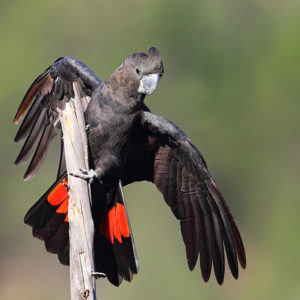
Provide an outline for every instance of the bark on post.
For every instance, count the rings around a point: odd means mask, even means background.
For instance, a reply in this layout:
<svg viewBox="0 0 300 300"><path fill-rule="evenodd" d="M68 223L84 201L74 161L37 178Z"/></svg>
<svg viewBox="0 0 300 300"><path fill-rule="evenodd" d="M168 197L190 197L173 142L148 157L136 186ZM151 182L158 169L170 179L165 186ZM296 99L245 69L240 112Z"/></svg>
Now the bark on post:
<svg viewBox="0 0 300 300"><path fill-rule="evenodd" d="M70 278L71 300L81 300L83 299L96 300L95 277L91 274L94 270L94 255L93 250L94 226L91 211L89 184L85 180L68 175L72 173L79 173L81 168L89 170L86 128L80 97L80 93L78 85L74 82L75 98L68 102L64 110L59 112L63 133L65 154L68 176L69 192L70 197L68 215L69 222L70 256Z"/></svg>

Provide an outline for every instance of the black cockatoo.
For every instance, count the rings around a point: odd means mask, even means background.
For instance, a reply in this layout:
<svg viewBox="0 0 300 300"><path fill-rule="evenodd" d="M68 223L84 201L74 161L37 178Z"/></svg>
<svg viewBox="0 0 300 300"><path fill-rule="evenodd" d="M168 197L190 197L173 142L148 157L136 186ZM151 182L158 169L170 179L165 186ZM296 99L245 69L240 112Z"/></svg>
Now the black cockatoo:
<svg viewBox="0 0 300 300"><path fill-rule="evenodd" d="M150 112L144 101L145 97L154 91L164 71L163 65L158 49L152 46L147 52L137 52L127 57L104 83L84 64L73 57L62 57L37 77L24 96L14 119L16 125L25 114L25 117L15 137L15 143L26 137L26 140L15 162L16 166L26 162L33 152L33 156L23 180L28 180L35 176L45 159L48 148L60 125L57 108L63 109L66 102L74 96L73 83L77 83L80 87L85 119L88 126L88 144L91 169L73 174L91 182L92 212L95 229L94 247L96 271L105 273L110 282L118 286L123 279L130 281L138 271L138 261L122 190L122 186L138 181L146 180L154 183L180 223L181 231L186 248L188 267L193 270L199 257L203 280L207 281L210 277L212 264L218 284L222 284L224 276L224 248L226 253L229 266L234 277L238 278L238 262L245 269L246 261L243 243L232 216L200 152L183 131L171 122ZM61 139L61 153L57 179L43 196L30 208L25 217L25 223L32 226L34 236L44 240L47 251L58 254L59 261L63 264L69 265L68 202L69 198L66 185L68 181L64 156L63 139Z"/></svg>

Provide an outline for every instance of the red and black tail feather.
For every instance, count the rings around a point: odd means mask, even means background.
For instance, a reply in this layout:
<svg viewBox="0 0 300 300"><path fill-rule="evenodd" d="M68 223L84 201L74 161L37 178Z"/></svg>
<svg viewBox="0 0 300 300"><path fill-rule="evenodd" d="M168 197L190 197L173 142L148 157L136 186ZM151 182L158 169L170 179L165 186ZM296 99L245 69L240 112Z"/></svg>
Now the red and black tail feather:
<svg viewBox="0 0 300 300"><path fill-rule="evenodd" d="M118 286L124 280L131 281L134 274L138 273L138 262L136 252L122 190L121 184L119 184L113 193L112 197L104 192L101 184L95 183L92 189L92 194L93 204L92 211L95 227L94 247L95 259L95 271L102 272L106 274L110 282ZM33 227L33 236L43 240L47 251L53 253L57 253L59 259L62 264L69 265L69 234L68 211L69 196L66 186L68 182L65 172L55 182L48 190L30 209L24 218L24 222Z"/></svg>
<svg viewBox="0 0 300 300"><path fill-rule="evenodd" d="M105 272L110 282L117 286L119 286L123 278L128 281L132 281L133 274L137 274L139 269L137 256L132 234L124 198L122 191L122 186L120 182L115 191L112 205L103 207L100 215L94 219L95 223L95 262L97 271Z"/></svg>
<svg viewBox="0 0 300 300"><path fill-rule="evenodd" d="M55 182L48 190L30 209L25 216L24 222L32 227L34 237L44 240L47 251L58 254L59 259L62 264L69 265L69 236L68 234L69 228L67 210L68 212L68 202L69 198L66 186L67 180L62 176L55 181Z"/></svg>

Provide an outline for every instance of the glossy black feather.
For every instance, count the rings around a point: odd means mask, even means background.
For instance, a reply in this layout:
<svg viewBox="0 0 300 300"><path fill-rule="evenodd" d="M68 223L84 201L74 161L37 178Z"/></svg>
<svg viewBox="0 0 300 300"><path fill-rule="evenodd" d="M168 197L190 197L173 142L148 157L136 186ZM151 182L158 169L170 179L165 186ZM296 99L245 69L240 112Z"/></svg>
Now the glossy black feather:
<svg viewBox="0 0 300 300"><path fill-rule="evenodd" d="M214 231L212 217L210 209L206 199L206 190L203 185L197 184L196 189L196 193L199 203L200 213L202 217L204 228L205 238L204 236L201 238L202 244L200 240L200 267L202 276L205 281L208 281L210 277L212 264L212 255L213 257L212 247L215 247L214 240Z"/></svg>
<svg viewBox="0 0 300 300"><path fill-rule="evenodd" d="M132 280L133 274L137 274L138 270L138 261L130 224L129 222L130 238L123 238L123 244L117 242L112 245L108 239L99 233L99 225L101 221L101 217L104 204L112 200L102 201L93 196L93 215L95 227L95 239L94 243L95 263L95 270L99 272L104 272L112 283L117 286L121 283L123 278L128 281ZM47 191L33 206L27 213L23 221L33 228L33 236L43 240L47 251L52 253L56 253L61 263L69 265L69 247L68 222L65 222L66 215L56 212L58 206L53 206L47 201L47 197L62 179L66 177L66 172L59 177ZM113 202L125 205L121 183L118 187ZM103 200L107 197L102 187L95 183L92 187L92 192L97 194ZM125 210L127 215L126 205Z"/></svg>
<svg viewBox="0 0 300 300"><path fill-rule="evenodd" d="M16 165L24 163L35 149L35 153L34 158L31 163L24 176L27 180L32 178L36 173L46 157L46 152L53 136L53 130L49 133L47 127L51 123L50 128L60 128L57 109L64 109L64 103L74 97L73 83L77 82L81 89L83 101L87 102L93 92L101 83L100 79L83 63L72 57L64 57L57 60L53 65L48 68L39 76L35 80L26 93L22 101L14 120L15 124L19 121L33 102L20 127L15 138L15 142L19 141L27 135L27 139L18 156L15 163ZM39 141L38 136L44 131L44 139ZM45 110L48 112L45 117ZM49 141L44 140L49 137ZM88 106L85 102L84 107ZM63 160L60 165L63 165Z"/></svg>
<svg viewBox="0 0 300 300"><path fill-rule="evenodd" d="M180 163L178 163L177 170L177 181L176 179L177 187L177 195L175 205L171 206L171 209L176 218L180 220L186 217L186 209L184 204L183 197L182 188L181 190L183 180L182 175L183 165Z"/></svg>
<svg viewBox="0 0 300 300"><path fill-rule="evenodd" d="M61 138L60 155L59 165L58 169L57 178L61 177L66 171L66 167L65 152L64 150L63 135L61 131Z"/></svg>
<svg viewBox="0 0 300 300"><path fill-rule="evenodd" d="M69 264L69 238L68 233L69 227L68 222L65 222L66 214L56 213L56 211L59 206L53 206L47 201L47 197L51 192L57 185L67 174L63 174L62 176L55 181L52 185L32 207L28 211L24 218L24 222L32 227L33 235L34 236L44 241L45 243L46 250L52 253L57 253L59 258L60 262L67 265Z"/></svg>
<svg viewBox="0 0 300 300"><path fill-rule="evenodd" d="M137 274L139 270L139 265L138 258L133 235L130 223L130 221L126 204L125 199L123 192L122 185L121 181L119 181L118 186L115 197L115 203L119 203L123 205L124 207L128 225L130 235L129 238L122 238L123 240L123 249L124 255L126 259L126 264L128 265L129 269L132 274Z"/></svg>
<svg viewBox="0 0 300 300"><path fill-rule="evenodd" d="M52 140L56 134L56 132L54 128L53 123L52 123L45 127L41 137L38 145L31 161L28 168L25 173L24 178L25 181L30 179L35 176L39 169L43 163L46 157L47 152L50 144Z"/></svg>
<svg viewBox="0 0 300 300"><path fill-rule="evenodd" d="M21 150L16 160L15 161L15 165L19 165L25 163L28 159L34 150L37 144L41 138L39 140L39 136L43 133L44 129L44 125L46 118L46 108L44 108L36 119Z"/></svg>
<svg viewBox="0 0 300 300"><path fill-rule="evenodd" d="M124 277L124 280L131 281L133 277L133 274L137 274L138 270L138 260L130 224L125 202L124 196L122 192L122 186L120 181L116 189L114 200L114 207L119 203L124 206L127 217L128 224L130 233L130 237L126 238L122 237L122 243L115 239L113 246L112 246L115 257L116 264L118 273L119 273L120 277Z"/></svg>
<svg viewBox="0 0 300 300"><path fill-rule="evenodd" d="M33 103L20 126L18 131L15 137L14 142L18 142L24 138L26 137L34 123L34 121L38 118L40 114L37 114L40 105L43 99L43 96L40 96L36 98Z"/></svg>
<svg viewBox="0 0 300 300"><path fill-rule="evenodd" d="M219 208L218 203L220 206L220 201L215 197L219 197L215 193L211 192L212 197L211 195L209 202L214 211L218 216L218 219L222 224L221 228L222 232L223 240L227 256L229 266L233 275L237 280L238 276L238 265L235 246L234 243L234 237L230 223L227 215L223 208L224 207ZM213 197L215 200L214 202L212 199Z"/></svg>
<svg viewBox="0 0 300 300"><path fill-rule="evenodd" d="M150 175L145 178L154 182L163 195L167 203L171 208L175 216L181 220L181 230L186 249L188 262L190 269L194 268L199 253L202 276L205 281L209 280L212 264L219 285L223 283L225 266L224 247L225 247L228 263L234 278L238 277L237 255L243 268L245 264L245 254L243 244L230 212L222 196L216 187L208 170L207 165L199 151L182 131L172 123L159 116L143 111L141 115L141 124L151 139L156 141L150 145L148 140L148 148L144 157L153 155L154 161L152 165L143 162L143 158L138 156L138 163L143 165L145 172L154 172L153 180ZM132 170L133 166L129 157L127 169ZM146 175L136 174L142 178ZM128 180L125 175L124 181ZM175 182L173 177L177 177Z"/></svg>
<svg viewBox="0 0 300 300"><path fill-rule="evenodd" d="M109 281L118 286L124 279L130 281L139 268L130 226L130 237L122 240L114 238L104 230L99 232L102 216L115 205L124 203L126 209L119 180L125 185L135 181L148 180L153 182L162 193L165 200L180 223L182 235L186 248L186 254L190 270L194 268L200 254L200 266L203 279L207 281L210 277L212 265L218 283L223 284L225 263L224 247L233 277L238 277L238 259L242 267L246 267L246 257L241 237L226 203L207 169L207 165L199 151L183 131L171 122L150 112L143 102L146 94L152 92L163 73L163 65L157 49L153 47L147 52L137 52L127 58L103 84L84 64L71 57L60 58L42 74L38 77L25 96L15 118L16 122L21 118L32 101L42 95L41 100L35 100L17 140L29 133L29 128L35 128L33 122L45 106L49 108L46 121L42 123L42 135L27 173L27 179L31 178L37 171L44 159L55 128L59 128L57 109L62 109L67 101L74 96L73 83L78 83L86 121L89 126L88 137L90 163L97 176L92 186L92 212L95 225L95 234L94 245L96 270L107 274ZM36 228L33 223L34 233L43 239L48 250L57 253L62 264L67 262L68 237L65 226L49 211L41 215L44 221L35 221L43 226ZM58 173L58 177L65 172L65 161L62 147ZM27 219L33 221L39 209L47 208L46 203L39 203ZM26 157L29 150L23 151L21 156ZM44 104L36 108L38 101ZM146 89L147 82L153 82Z"/></svg>
<svg viewBox="0 0 300 300"><path fill-rule="evenodd" d="M139 269L138 260L135 247L124 197L122 191L122 186L120 182L115 186L113 190L108 193L104 191L103 186L96 182L92 186L92 195L93 203L92 210L95 227L94 249L95 257L95 267L97 271L105 273L112 284L119 286L124 278L127 282L132 280L133 274L137 274ZM106 206L116 206L118 203L124 205L125 212L126 212L130 235L127 239L122 236L122 243L120 243L115 239L113 245L108 238L99 233L99 226Z"/></svg>
<svg viewBox="0 0 300 300"><path fill-rule="evenodd" d="M58 249L57 250L58 258L61 263L65 265L69 265L70 264L69 255L69 225L67 222L63 222L62 226L60 226L57 236L58 241L57 244Z"/></svg>
<svg viewBox="0 0 300 300"><path fill-rule="evenodd" d="M244 248L242 240L233 218L228 208L222 195L218 189L213 179L211 177L210 180L206 181L206 184L212 196L215 201L215 203L219 209L221 217L222 217L226 231L228 238L229 245L232 251L233 246L232 243L233 243L241 265L244 269L246 266L246 257ZM233 256L233 261L237 260Z"/></svg>
<svg viewBox="0 0 300 300"><path fill-rule="evenodd" d="M44 72L36 78L27 91L24 97L21 102L21 103L13 120L16 125L24 115L31 104L33 100L40 96L44 96L50 92L52 87L53 81L53 80L46 70L45 72Z"/></svg>
<svg viewBox="0 0 300 300"><path fill-rule="evenodd" d="M24 218L24 223L31 226L32 227L36 228L40 228L44 226L45 224L50 218L57 208L56 206L52 206L47 200L47 197L51 192L57 185L67 174L66 173L61 175L61 177L56 179L56 180L50 187L40 198L33 206L29 209Z"/></svg>
<svg viewBox="0 0 300 300"><path fill-rule="evenodd" d="M200 264L201 273L203 278L205 282L209 279L211 273L211 269L212 259L210 245L210 234L209 222L206 215L201 207L201 203L203 197L202 195L201 188L199 184L195 184L195 189L193 193L194 203L194 208L198 213L198 221L199 231L198 238L199 242Z"/></svg>
<svg viewBox="0 0 300 300"><path fill-rule="evenodd" d="M197 218L196 214L199 212L194 211L192 202L193 202L189 189L189 177L186 171L183 167L182 176L182 183L181 188L182 194L185 210L185 217L180 220L182 236L185 243L187 259L190 270L194 269L199 254L198 225Z"/></svg>
<svg viewBox="0 0 300 300"><path fill-rule="evenodd" d="M178 175L181 176L181 172L180 174L177 174L178 168L177 169L178 164L178 160L175 155L171 155L172 158L169 163L169 175L164 177L168 178L168 187L167 196L164 198L167 199L167 202L170 207L176 207L177 205L177 195L178 191L177 184L177 177Z"/></svg>
<svg viewBox="0 0 300 300"><path fill-rule="evenodd" d="M213 236L214 242L212 249L213 264L215 276L217 280L217 281L220 285L223 283L224 277L225 265L224 256L224 252L222 236L222 231L220 226L220 222L217 216L213 210L212 212L212 216L214 232ZM208 198L210 197L208 194Z"/></svg>
<svg viewBox="0 0 300 300"><path fill-rule="evenodd" d="M62 80L59 78L58 77L55 81L55 84L54 91L56 95L59 100L62 100L64 96L64 86Z"/></svg>
<svg viewBox="0 0 300 300"><path fill-rule="evenodd" d="M132 280L133 274L130 269L127 262L127 258L123 249L124 246L123 243L121 245L118 241L115 241L114 245L113 243L113 249L117 267L118 272L121 278L122 276L125 280L130 282Z"/></svg>

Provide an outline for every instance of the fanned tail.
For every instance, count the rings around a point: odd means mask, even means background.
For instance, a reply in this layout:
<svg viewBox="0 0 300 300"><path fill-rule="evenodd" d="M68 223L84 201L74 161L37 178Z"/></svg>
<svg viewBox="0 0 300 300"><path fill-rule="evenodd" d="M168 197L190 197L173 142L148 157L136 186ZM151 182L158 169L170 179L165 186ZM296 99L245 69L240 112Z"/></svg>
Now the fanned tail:
<svg viewBox="0 0 300 300"><path fill-rule="evenodd" d="M139 269L137 254L130 225L121 183L119 183L114 193L114 197L113 204L103 208L99 217L94 218L95 222L95 253L96 269L107 274L109 281L118 287L123 279L130 281L132 280L134 274L137 274Z"/></svg>
<svg viewBox="0 0 300 300"><path fill-rule="evenodd" d="M25 216L24 222L32 227L33 236L43 240L47 251L53 253L57 253L61 263L67 265L69 264L69 237L68 210L69 197L66 186L67 182L64 174L61 177L57 179L51 187L47 191L30 209Z"/></svg>
<svg viewBox="0 0 300 300"><path fill-rule="evenodd" d="M133 277L138 271L138 261L122 189L121 182L112 193L106 194L99 183L94 183L92 187L93 201L92 211L95 227L94 247L95 259L95 271L105 273L109 281L118 287L123 279L131 281ZM47 251L53 253L57 254L60 262L65 265L69 265L69 234L68 211L69 197L67 187L68 182L66 173L64 171L47 191L30 209L24 218L24 222L32 227L33 236L43 240Z"/></svg>

